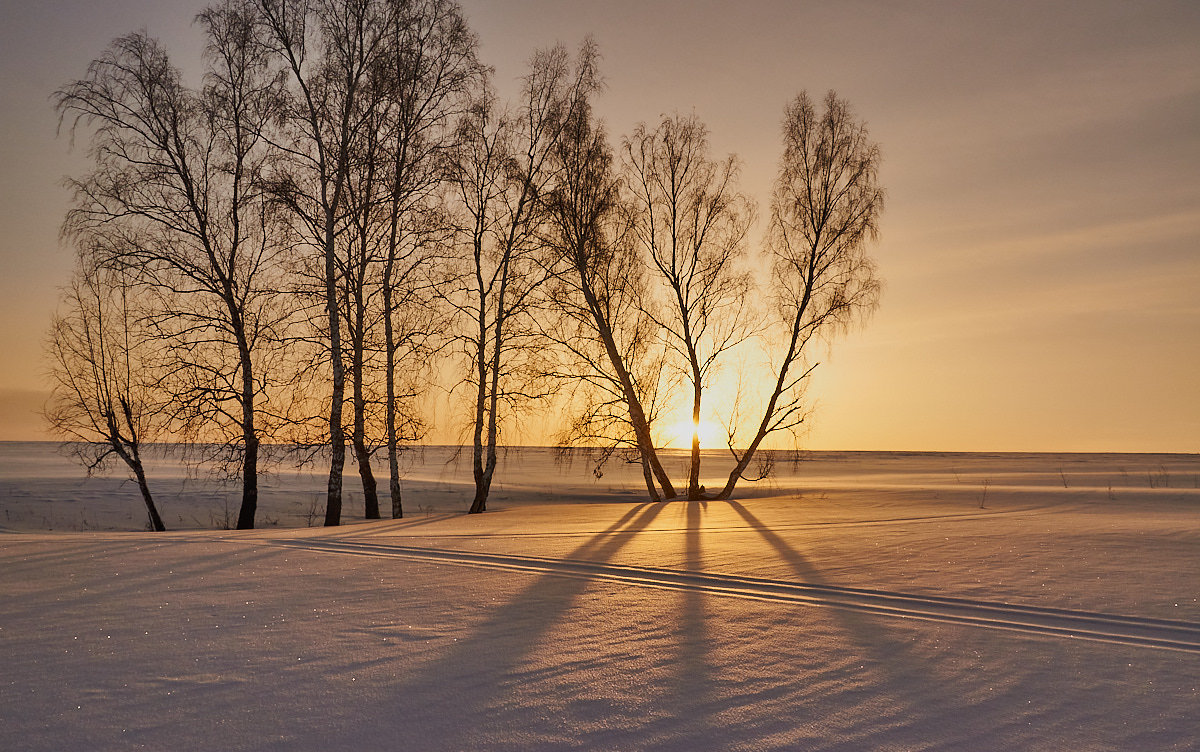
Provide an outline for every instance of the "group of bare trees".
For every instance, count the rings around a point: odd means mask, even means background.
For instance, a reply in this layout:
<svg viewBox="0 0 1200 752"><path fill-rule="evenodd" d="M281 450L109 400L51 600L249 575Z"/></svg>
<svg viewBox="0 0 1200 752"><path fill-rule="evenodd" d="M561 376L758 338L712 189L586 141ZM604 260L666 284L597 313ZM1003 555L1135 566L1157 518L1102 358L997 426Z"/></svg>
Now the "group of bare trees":
<svg viewBox="0 0 1200 752"><path fill-rule="evenodd" d="M77 199L64 227L77 244L81 278L105 280L102 298L119 289L141 306L128 337L150 358L143 366L166 417L146 440L169 437L215 448L222 458L236 458L243 489L238 528L254 526L261 446L266 442L329 446L331 453L326 524L340 522L347 426L365 491L366 516L380 517L370 457L384 434L392 472L391 513L402 515L397 469L400 443L419 438L422 426L411 403L432 329L425 304L432 284L423 263L447 229L437 210L438 163L456 117L485 72L475 59L475 41L455 4L441 0L364 0L352 2L303 2L299 0L227 0L197 17L208 39L203 83L190 89L159 43L140 33L120 38L89 67L88 75L56 92L60 114L91 131L92 173L72 183ZM56 336L52 342L58 388L52 409L55 424L69 436L103 438L88 428L104 407L79 396L73 376L88 369L88 358L69 357ZM313 432L322 404L325 430ZM87 313L74 305L71 321Z"/></svg>
<svg viewBox="0 0 1200 752"><path fill-rule="evenodd" d="M669 116L652 129L641 124L621 144L618 162L585 102L577 107L559 152L556 181L546 203L551 248L564 267L550 296L557 319L553 338L568 355L566 375L584 387L582 404L564 437L569 440L635 449L642 463L648 494L653 499L678 495L655 449L653 426L664 404L664 393L682 389L691 407L692 430L686 493L688 499L701 499L699 430L703 396L728 354L756 338L765 345L770 387L756 394L761 415L750 437L741 436L743 414L730 409L725 440L736 465L716 498L728 498L769 435L799 430L809 412L805 392L817 346L875 308L881 286L865 245L875 238L884 195L876 180L880 153L844 102L830 92L820 113L803 92L787 108L784 120L784 151L772 199L763 255L771 264L765 284L753 279L747 241L755 213L753 203L736 187L737 158L713 159L704 125L694 117ZM772 305L766 311L748 302L759 287L765 287Z"/></svg>
<svg viewBox="0 0 1200 752"><path fill-rule="evenodd" d="M372 458L386 448L392 517L402 516L398 453L425 433L419 396L440 378L468 393L475 513L485 509L505 428L524 410L549 402L566 411L562 442L628 453L641 463L650 498L674 498L678 493L658 453L656 425L676 393L684 393L698 425L706 389L729 353L757 339L768 342L775 378L757 403L763 415L747 444L731 419L727 442L737 464L720 496L728 497L769 434L796 430L804 420L813 345L875 306L879 285L864 246L874 237L883 195L877 184L878 152L843 102L831 93L819 113L803 93L785 111L783 159L772 200L764 255L772 260L769 279L756 281L748 243L755 206L737 187L738 161L711 156L705 126L695 117L667 116L656 127L639 126L613 150L591 103L601 86L598 51L589 40L573 55L560 45L533 54L516 102L502 104L476 54L476 40L452 0L225 0L197 17L208 39L203 83L190 88L158 42L138 33L117 39L81 78L56 92L63 120L89 130L93 170L72 183L76 200L64 226L80 258L50 340L55 392L48 414L61 434L80 441L91 466L115 454L139 480L154 529L161 529L139 457L143 444L170 439L202 446L242 483L238 528L253 527L264 444L329 449L326 525L340 524L347 443L360 474L367 518L381 516ZM693 432L686 494L701 498L699 430ZM751 305L753 291L764 287L773 311Z"/></svg>

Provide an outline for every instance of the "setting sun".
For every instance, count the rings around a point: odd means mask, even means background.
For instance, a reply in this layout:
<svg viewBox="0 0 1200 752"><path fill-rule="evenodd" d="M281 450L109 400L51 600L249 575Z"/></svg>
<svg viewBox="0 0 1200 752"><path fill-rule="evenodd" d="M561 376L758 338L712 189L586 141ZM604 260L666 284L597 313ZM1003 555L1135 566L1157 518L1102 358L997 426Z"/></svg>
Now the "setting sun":
<svg viewBox="0 0 1200 752"><path fill-rule="evenodd" d="M722 444L722 432L720 426L710 421L702 420L697 424L690 420L686 420L674 425L668 442L670 446L682 448L690 447L694 429L698 431L701 448L713 448Z"/></svg>

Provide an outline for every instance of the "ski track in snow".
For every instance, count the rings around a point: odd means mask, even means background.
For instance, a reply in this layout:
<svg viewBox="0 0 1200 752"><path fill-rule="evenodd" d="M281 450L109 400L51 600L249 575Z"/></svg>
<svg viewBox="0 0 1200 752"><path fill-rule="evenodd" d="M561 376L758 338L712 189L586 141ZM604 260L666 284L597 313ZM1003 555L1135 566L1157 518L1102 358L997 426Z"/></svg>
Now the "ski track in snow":
<svg viewBox="0 0 1200 752"><path fill-rule="evenodd" d="M774 524L769 526L749 524L727 524L705 525L704 532L717 533L757 532L765 529L773 532L846 528L882 527L909 524L929 524L972 521L995 517L1018 516L1074 509L1075 505L1054 502L1042 504L1020 506L1012 509L890 517L871 519L835 520ZM474 530L469 532L441 532L419 536L446 540L457 539L487 539L491 538L522 539L552 538L557 539L593 538L598 535L611 534L611 530L587 529L570 531L518 531L508 530L492 532ZM427 518L407 517L400 520L374 522L375 526L362 535L403 535L406 528L457 518L462 515L442 513ZM687 532L692 528L679 525L669 525L638 530L638 535L676 535ZM237 535L240 531L231 531L231 535Z"/></svg>
<svg viewBox="0 0 1200 752"><path fill-rule="evenodd" d="M386 558L391 557L475 567L521 571L616 582L627 586L660 588L791 604L845 609L883 616L963 625L1035 635L1095 641L1200 654L1200 623L1021 605L966 599L821 585L684 570L617 565L580 560L472 552L461 550L384 544L338 538L311 539L267 539L263 543L320 552Z"/></svg>

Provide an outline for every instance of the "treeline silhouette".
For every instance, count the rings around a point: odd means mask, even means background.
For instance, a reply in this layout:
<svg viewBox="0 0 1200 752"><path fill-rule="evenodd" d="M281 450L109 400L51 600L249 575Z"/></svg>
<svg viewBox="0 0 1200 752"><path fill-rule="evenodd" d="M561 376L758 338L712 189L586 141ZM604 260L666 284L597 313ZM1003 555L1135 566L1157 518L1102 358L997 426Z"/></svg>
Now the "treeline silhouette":
<svg viewBox="0 0 1200 752"><path fill-rule="evenodd" d="M884 195L876 180L880 153L844 102L830 91L819 110L803 92L784 110L783 151L760 252L749 253L756 206L737 187L738 159L711 157L705 125L693 114L638 127L613 147L591 104L602 88L599 50L589 38L572 55L561 45L534 52L514 102L500 102L461 9L450 0L225 0L197 16L207 40L202 84L189 88L161 43L141 32L118 38L75 80L55 93L62 124L89 137L92 171L69 182L75 199L63 227L79 258L49 339L54 390L46 415L92 469L118 457L138 481L153 529L162 530L141 462L142 444L170 439L208 447L208 459L242 483L238 528L254 527L263 445L288 444L330 460L324 524L340 524L347 447L362 479L367 519L382 516L372 458L387 454L391 516L402 517L399 454L447 419L424 409L429 391L448 384L465 402L475 490L470 512L485 511L502 433L519 414L551 403L559 413L562 445L593 447L599 464L618 453L640 463L651 500L679 495L657 454L656 428L675 399L687 399L697 427L707 389L720 366L753 339L763 343L769 375L728 400L726 441L737 463L717 498L728 498L769 435L800 430L810 408L805 393L816 347L876 307L880 284L865 247L875 238ZM692 435L686 498L701 499L699 428Z"/></svg>

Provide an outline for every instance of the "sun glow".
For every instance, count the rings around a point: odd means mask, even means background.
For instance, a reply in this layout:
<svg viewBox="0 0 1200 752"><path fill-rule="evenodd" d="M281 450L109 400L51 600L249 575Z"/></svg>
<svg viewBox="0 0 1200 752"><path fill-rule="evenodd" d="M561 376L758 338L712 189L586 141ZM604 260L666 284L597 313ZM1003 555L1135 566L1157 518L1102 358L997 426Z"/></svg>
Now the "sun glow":
<svg viewBox="0 0 1200 752"><path fill-rule="evenodd" d="M699 441L701 448L713 448L721 445L723 435L720 426L710 421L702 420L697 424L690 420L685 420L675 425L671 433L669 444L674 447L683 448L690 448L694 430L699 432Z"/></svg>

